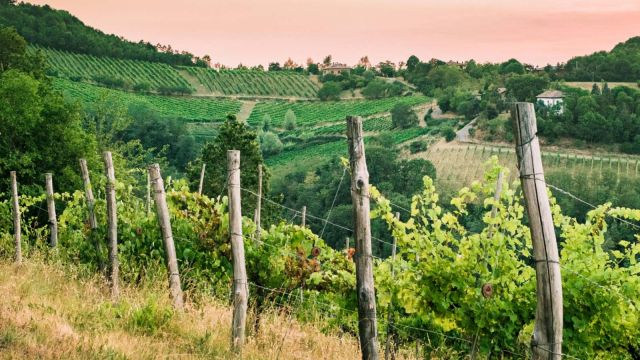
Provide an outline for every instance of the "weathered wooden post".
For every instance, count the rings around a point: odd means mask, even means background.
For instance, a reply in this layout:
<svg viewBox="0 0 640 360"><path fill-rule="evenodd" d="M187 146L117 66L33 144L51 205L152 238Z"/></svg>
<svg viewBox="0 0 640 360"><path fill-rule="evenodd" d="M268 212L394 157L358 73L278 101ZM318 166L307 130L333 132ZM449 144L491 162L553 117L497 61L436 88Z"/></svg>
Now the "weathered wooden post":
<svg viewBox="0 0 640 360"><path fill-rule="evenodd" d="M245 265L244 246L242 230L241 198L240 191L240 152L237 150L230 150L227 152L228 164L229 224L229 231L232 249L233 265L233 304L234 306L232 324L232 347L236 352L240 352L244 344L245 338L246 315L247 311L249 294L246 269Z"/></svg>
<svg viewBox="0 0 640 360"><path fill-rule="evenodd" d="M19 201L17 182L17 176L16 171L11 171L10 174L12 190L12 206L13 210L14 230L15 252L15 262L20 265L22 261L21 242L21 219Z"/></svg>
<svg viewBox="0 0 640 360"><path fill-rule="evenodd" d="M369 177L366 162L362 124L362 118L350 116L347 119L347 133L349 148L351 175L351 193L353 205L353 212L355 228L354 233L356 249L355 257L357 288L360 346L364 360L378 360L376 301L373 278L370 216L369 185Z"/></svg>
<svg viewBox="0 0 640 360"><path fill-rule="evenodd" d="M390 342L393 331L392 329L393 323L393 317L392 313L393 307L393 300L391 300L389 306L388 314L387 319L387 333L385 349L385 360L391 359L395 359L395 354L391 350L391 342ZM392 248L391 278L393 282L395 279L395 269L393 265L395 261L396 256L397 244L397 240L395 236L394 236ZM397 211L395 215L398 221L401 215Z"/></svg>
<svg viewBox="0 0 640 360"><path fill-rule="evenodd" d="M302 207L301 220L301 225L302 227L306 227L306 215L307 207L305 206Z"/></svg>
<svg viewBox="0 0 640 360"><path fill-rule="evenodd" d="M151 182L150 175L147 171L147 183L146 204L146 208L147 216L150 216L151 212Z"/></svg>
<svg viewBox="0 0 640 360"><path fill-rule="evenodd" d="M107 179L106 188L107 218L107 230L109 249L110 271L110 281L112 296L113 300L118 300L119 296L119 266L117 242L117 216L116 193L116 181L111 152L105 151L103 155Z"/></svg>
<svg viewBox="0 0 640 360"><path fill-rule="evenodd" d="M533 252L536 264L536 285L537 302L534 332L531 344L534 359L562 359L563 303L560 264L553 222L541 158L534 106L530 103L519 102L512 105L511 112L511 117L516 143L516 149L518 164L529 220L533 245Z"/></svg>
<svg viewBox="0 0 640 360"><path fill-rule="evenodd" d="M198 192L199 195L202 195L203 191L204 177L205 175L206 163L203 162L201 170L199 183Z"/></svg>
<svg viewBox="0 0 640 360"><path fill-rule="evenodd" d="M85 191L85 195L88 211L88 219L90 228L92 232L91 236L94 237L93 241L96 252L96 256L98 260L98 264L100 271L104 271L104 264L102 258L102 252L100 246L100 242L95 233L98 227L97 221L95 213L95 199L93 194L89 171L87 164L86 159L81 159L79 160L81 171L81 175L83 180Z"/></svg>
<svg viewBox="0 0 640 360"><path fill-rule="evenodd" d="M169 273L169 286L174 308L182 312L184 306L183 295L181 285L175 247L171 228L169 211L166 199L163 180L161 176L159 164L152 164L148 170L151 183L154 188L154 197L160 228L162 233L164 246L166 255L165 259L168 273Z"/></svg>
<svg viewBox="0 0 640 360"><path fill-rule="evenodd" d="M256 240L260 243L261 233L261 210L262 188L262 176L263 178L262 170L262 166L260 163L258 166L258 180L257 199L256 206L254 214L254 222L256 226Z"/></svg>
<svg viewBox="0 0 640 360"><path fill-rule="evenodd" d="M51 173L45 173L45 180L47 199L48 216L50 233L50 247L57 247L58 231L55 203L53 185Z"/></svg>

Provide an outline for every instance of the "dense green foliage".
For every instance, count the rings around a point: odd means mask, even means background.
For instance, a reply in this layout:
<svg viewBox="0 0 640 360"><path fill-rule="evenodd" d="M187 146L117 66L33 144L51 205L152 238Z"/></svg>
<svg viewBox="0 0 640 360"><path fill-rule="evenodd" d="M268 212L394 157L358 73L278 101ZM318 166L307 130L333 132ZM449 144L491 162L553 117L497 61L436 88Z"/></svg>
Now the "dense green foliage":
<svg viewBox="0 0 640 360"><path fill-rule="evenodd" d="M417 114L413 110L409 104L398 103L391 109L392 127L398 129L405 129L417 126L419 122Z"/></svg>
<svg viewBox="0 0 640 360"><path fill-rule="evenodd" d="M40 6L22 2L18 4L12 4L12 1L1 1L0 6L0 25L12 26L30 43L50 48L85 54L125 59L132 59L146 61L161 62L173 65L188 65L207 66L206 61L198 58L187 52L179 52L172 50L170 46L164 47L155 46L147 42L131 42L115 35L109 35L88 26L66 11L56 10L47 5Z"/></svg>
<svg viewBox="0 0 640 360"><path fill-rule="evenodd" d="M49 74L75 81L91 81L105 86L144 92L153 91L168 94L190 94L193 90L189 83L172 67L165 64L141 61L103 57L98 57L91 55L74 54L62 51L42 48L37 48L46 57L50 67Z"/></svg>
<svg viewBox="0 0 640 360"><path fill-rule="evenodd" d="M585 56L578 56L569 60L564 67L564 74L563 75L566 80L579 81L624 81L635 82L640 79L640 37L632 37L625 42L617 44L610 52L602 51Z"/></svg>
<svg viewBox="0 0 640 360"><path fill-rule="evenodd" d="M227 95L234 95L288 97L316 98L318 90L318 85L311 81L309 77L298 73L287 71L270 71L268 72L256 70L223 70L217 71L212 69L208 69L191 67L181 68L191 74L210 91L216 93Z"/></svg>
<svg viewBox="0 0 640 360"><path fill-rule="evenodd" d="M187 121L220 122L229 114L235 114L240 110L241 102L236 100L228 99L215 99L195 97L177 97L167 96L134 94L122 91L107 89L92 85L83 83L79 83L61 79L55 79L53 82L55 88L63 92L68 99L78 101L84 106L88 106L102 98L107 97L114 98L123 104L127 104L141 102L146 102L156 111L163 116L174 118Z"/></svg>
<svg viewBox="0 0 640 360"><path fill-rule="evenodd" d="M0 54L0 151L3 155L0 161L0 174L4 174L0 182L0 191L8 191L8 171L18 171L18 178L26 194L33 193L44 186L44 172L52 172L58 177L57 188L65 190L73 189L80 179L75 173L79 157L88 157L90 161L94 158L96 142L92 137L84 133L82 126L81 115L77 107L66 103L61 95L52 88L50 83L43 75L42 60L36 55L29 55L26 51L26 42L17 35L13 29L0 28L0 44L2 48Z"/></svg>
<svg viewBox="0 0 640 360"><path fill-rule="evenodd" d="M640 153L640 91L625 87L617 87L611 90L606 85L601 92L598 87L590 94L583 90L565 88L564 109L561 113L542 106L538 106L538 128L541 135L554 139L560 137L571 137L591 143L622 143L624 151L632 153Z"/></svg>

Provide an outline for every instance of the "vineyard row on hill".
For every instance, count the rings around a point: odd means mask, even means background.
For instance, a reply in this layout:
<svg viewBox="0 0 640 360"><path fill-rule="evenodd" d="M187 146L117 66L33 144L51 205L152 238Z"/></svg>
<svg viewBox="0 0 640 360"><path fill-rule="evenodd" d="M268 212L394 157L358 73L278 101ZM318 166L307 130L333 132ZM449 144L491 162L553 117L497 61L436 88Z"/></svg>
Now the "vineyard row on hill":
<svg viewBox="0 0 640 360"><path fill-rule="evenodd" d="M319 86L315 83L307 76L300 74L282 71L276 72L268 72L253 70L224 70L218 71L210 69L191 67L183 67L182 70L185 71L195 78L210 91L217 94L230 95L287 96L305 98L316 98Z"/></svg>
<svg viewBox="0 0 640 360"><path fill-rule="evenodd" d="M167 64L134 60L118 59L106 57L97 57L92 55L76 54L63 51L38 47L34 48L43 52L52 70L52 74L63 78L78 81L88 81L116 87L159 91L179 88L193 90L188 82L181 76L177 70Z"/></svg>
<svg viewBox="0 0 640 360"><path fill-rule="evenodd" d="M107 89L92 85L60 79L55 79L54 84L55 88L62 91L66 96L80 102L83 106L88 107L105 100L118 102L127 105L134 103L147 103L163 116L181 119L187 121L210 122L222 121L229 114L236 114L240 110L241 102L236 100L195 97L144 95L115 90Z"/></svg>

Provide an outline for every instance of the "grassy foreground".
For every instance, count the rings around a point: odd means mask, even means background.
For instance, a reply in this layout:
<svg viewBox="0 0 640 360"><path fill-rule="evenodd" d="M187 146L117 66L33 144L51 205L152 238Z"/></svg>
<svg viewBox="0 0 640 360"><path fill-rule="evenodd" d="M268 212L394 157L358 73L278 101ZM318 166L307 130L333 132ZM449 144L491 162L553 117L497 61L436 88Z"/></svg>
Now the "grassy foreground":
<svg viewBox="0 0 640 360"><path fill-rule="evenodd" d="M174 313L171 309L167 293L162 284L135 288L124 286L120 302L114 303L110 300L108 288L100 278L88 278L74 274L75 270L59 264L48 264L38 259L29 259L19 267L5 260L0 260L0 359L38 358L43 359L153 359L157 358L216 359L241 358L230 351L230 335L231 307L216 301L199 301L197 305L188 303L185 313ZM310 324L301 324L282 313L274 310L262 315L260 331L257 335L251 333L242 355L242 359L354 359L360 357L357 340L352 337L325 335ZM249 324L254 323L250 315Z"/></svg>

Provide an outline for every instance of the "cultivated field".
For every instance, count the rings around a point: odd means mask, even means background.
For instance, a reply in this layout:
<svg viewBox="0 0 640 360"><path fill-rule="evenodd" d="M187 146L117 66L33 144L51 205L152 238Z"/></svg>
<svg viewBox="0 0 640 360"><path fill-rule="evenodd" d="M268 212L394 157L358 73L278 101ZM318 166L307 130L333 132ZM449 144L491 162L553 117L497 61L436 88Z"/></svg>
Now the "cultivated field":
<svg viewBox="0 0 640 360"><path fill-rule="evenodd" d="M157 91L162 88L175 88L180 87L191 88L188 82L181 76L177 70L167 64L134 60L117 59L105 57L98 57L90 55L76 54L58 50L37 48L44 53L53 71L56 76L77 81L87 81L94 82L101 77L122 79L127 87L134 87L138 85L147 84L151 90Z"/></svg>
<svg viewBox="0 0 640 360"><path fill-rule="evenodd" d="M308 98L316 98L319 86L308 77L304 75L286 71L269 72L252 70L224 70L218 71L210 69L191 67L180 67L181 70L186 72L193 77L214 95L234 95L257 96L287 97Z"/></svg>

